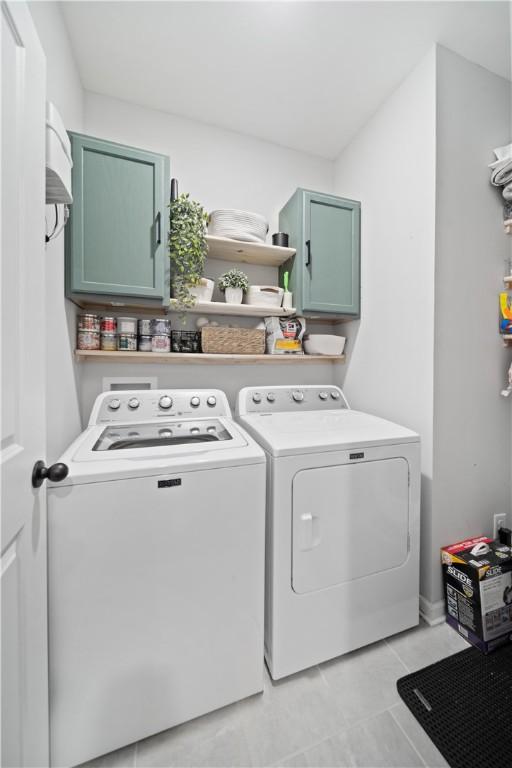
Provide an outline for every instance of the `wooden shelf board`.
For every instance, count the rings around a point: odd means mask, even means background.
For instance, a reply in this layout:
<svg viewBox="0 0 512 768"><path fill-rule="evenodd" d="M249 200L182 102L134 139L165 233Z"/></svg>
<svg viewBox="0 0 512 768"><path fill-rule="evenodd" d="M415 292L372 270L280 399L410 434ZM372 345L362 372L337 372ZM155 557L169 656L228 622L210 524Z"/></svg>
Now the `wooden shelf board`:
<svg viewBox="0 0 512 768"><path fill-rule="evenodd" d="M284 263L296 253L296 249L270 245L262 243L250 243L208 235L206 239L208 244L208 257L214 259L243 263L254 264L277 267Z"/></svg>
<svg viewBox="0 0 512 768"><path fill-rule="evenodd" d="M183 311L186 313L214 314L219 315L247 317L261 317L272 316L285 317L293 315L297 312L294 308L288 309L284 309L281 307L275 307L240 304L231 304L224 302L197 302L194 306ZM175 305L175 300L171 299L170 304L170 311L179 312Z"/></svg>
<svg viewBox="0 0 512 768"><path fill-rule="evenodd" d="M336 363L345 362L345 355L329 356L325 355L249 355L229 354L177 353L127 352L120 352L76 350L75 355L77 360L82 361L87 360L138 363L198 364L249 364L253 363L284 364L300 364L332 362Z"/></svg>

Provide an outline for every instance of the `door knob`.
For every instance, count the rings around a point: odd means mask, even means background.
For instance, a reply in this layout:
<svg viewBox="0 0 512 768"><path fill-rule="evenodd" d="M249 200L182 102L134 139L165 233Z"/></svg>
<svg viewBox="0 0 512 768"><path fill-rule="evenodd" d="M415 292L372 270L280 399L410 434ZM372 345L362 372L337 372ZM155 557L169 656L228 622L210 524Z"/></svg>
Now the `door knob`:
<svg viewBox="0 0 512 768"><path fill-rule="evenodd" d="M54 482L59 482L65 479L69 473L69 469L67 465L63 463L56 463L47 468L44 462L40 460L35 463L32 474L32 484L33 488L39 488L42 484L44 480L48 479Z"/></svg>

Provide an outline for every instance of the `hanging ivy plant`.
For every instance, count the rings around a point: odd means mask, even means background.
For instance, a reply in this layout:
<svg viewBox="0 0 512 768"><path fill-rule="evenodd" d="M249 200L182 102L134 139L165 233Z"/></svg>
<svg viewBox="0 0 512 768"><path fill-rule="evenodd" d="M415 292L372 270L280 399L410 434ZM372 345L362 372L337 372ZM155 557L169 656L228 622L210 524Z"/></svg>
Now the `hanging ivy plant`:
<svg viewBox="0 0 512 768"><path fill-rule="evenodd" d="M199 203L190 199L188 193L183 193L170 202L169 254L171 262L171 280L173 297L177 303L178 309L184 310L193 306L196 298L190 293L189 288L198 285L203 275L205 262L207 254L206 229L208 215Z"/></svg>

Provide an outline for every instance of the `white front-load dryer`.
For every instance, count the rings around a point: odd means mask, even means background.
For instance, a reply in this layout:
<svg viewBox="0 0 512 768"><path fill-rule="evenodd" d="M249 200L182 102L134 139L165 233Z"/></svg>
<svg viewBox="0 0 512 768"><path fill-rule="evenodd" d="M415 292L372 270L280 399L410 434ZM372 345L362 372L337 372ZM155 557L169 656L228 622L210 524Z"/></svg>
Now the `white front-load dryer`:
<svg viewBox="0 0 512 768"><path fill-rule="evenodd" d="M335 386L249 387L239 392L237 411L239 421L267 452L266 584L265 655L272 676L275 680L348 652L418 624L419 613L419 550L420 446L418 434L390 422L349 408L341 390Z"/></svg>

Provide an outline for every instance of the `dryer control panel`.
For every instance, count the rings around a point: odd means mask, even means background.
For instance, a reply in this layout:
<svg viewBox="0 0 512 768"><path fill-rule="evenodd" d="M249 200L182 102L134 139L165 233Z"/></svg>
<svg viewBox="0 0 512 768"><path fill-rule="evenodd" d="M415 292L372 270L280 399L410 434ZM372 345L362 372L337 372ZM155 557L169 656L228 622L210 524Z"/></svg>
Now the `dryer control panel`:
<svg viewBox="0 0 512 768"><path fill-rule="evenodd" d="M164 417L178 417L182 418L223 416L231 419L231 411L225 394L219 390L166 390L133 390L104 392L97 397L89 421L89 426L101 423L150 421Z"/></svg>
<svg viewBox="0 0 512 768"><path fill-rule="evenodd" d="M337 410L349 408L348 403L341 389L333 385L308 385L298 386L277 386L249 387L242 389L239 393L237 403L237 414L289 412Z"/></svg>

